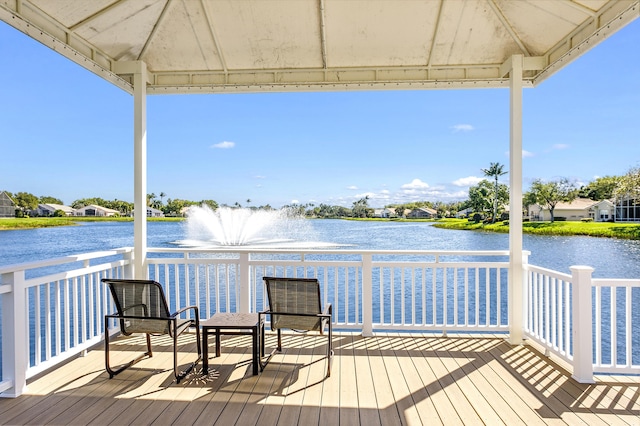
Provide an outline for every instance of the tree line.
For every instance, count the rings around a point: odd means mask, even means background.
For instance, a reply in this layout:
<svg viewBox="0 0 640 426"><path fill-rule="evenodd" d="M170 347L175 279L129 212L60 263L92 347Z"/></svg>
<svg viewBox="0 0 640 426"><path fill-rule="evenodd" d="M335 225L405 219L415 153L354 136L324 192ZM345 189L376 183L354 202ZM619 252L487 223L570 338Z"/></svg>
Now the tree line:
<svg viewBox="0 0 640 426"><path fill-rule="evenodd" d="M529 190L523 194L523 210L527 211L531 205L538 204L549 209L553 221L555 208L559 202L570 202L579 197L597 201L622 197L640 200L640 167L633 167L625 175L600 177L586 185L579 187L573 182L566 178L549 181L538 179L533 181ZM508 173L500 163L490 163L489 167L481 170L485 176L494 180L483 179L476 185L469 187L468 200L448 202L436 201L419 201L397 204L389 204L384 207L392 210L396 217L404 217L406 212L414 209L427 207L435 210L439 218L456 217L458 213L467 209L484 217L489 217L492 223L499 219L509 201L509 186L499 183L498 178ZM374 209L369 206L369 196L356 200L350 208L336 205L318 204L293 204L282 207L304 216L319 218L369 218L374 216ZM244 206L237 201L233 205L219 204L214 200L209 199L194 201L168 197L164 192L147 194L147 205L163 212L165 216L181 216L185 208L196 205L207 205L215 211L219 206L237 208ZM29 214L36 211L39 204L64 204L61 200L52 196L36 196L27 192L18 192L14 194L8 191L4 191L17 205L16 215ZM97 197L74 200L70 207L77 209L90 205L97 205L118 211L123 216L129 216L135 207L133 203L121 200L107 200ZM253 206L248 198L244 207L251 209L274 210L270 205ZM65 215L60 210L56 215Z"/></svg>
<svg viewBox="0 0 640 426"><path fill-rule="evenodd" d="M554 222L554 211L559 202L569 203L578 198L590 199L594 201L611 200L624 197L640 201L640 167L633 167L625 175L617 176L606 176L597 178L588 184L579 187L573 182L567 178L560 178L546 182L539 178L533 181L529 190L523 194L523 208L525 215L531 205L537 204L546 208L550 211L551 221ZM466 203L466 207L470 208L474 211L483 214L491 214L491 221L495 222L499 214L509 202L509 189L507 185L498 183L498 176L505 174L503 167L497 163L491 163L491 167L487 169L482 169L486 176L491 176L495 178L495 184L491 184L487 179L483 180L469 189L469 198Z"/></svg>

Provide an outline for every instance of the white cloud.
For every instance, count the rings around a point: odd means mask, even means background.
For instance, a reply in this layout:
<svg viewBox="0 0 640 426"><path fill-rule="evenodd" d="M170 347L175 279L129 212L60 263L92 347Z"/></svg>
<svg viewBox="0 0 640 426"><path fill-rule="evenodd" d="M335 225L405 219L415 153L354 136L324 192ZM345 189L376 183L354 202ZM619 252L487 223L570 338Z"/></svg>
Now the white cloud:
<svg viewBox="0 0 640 426"><path fill-rule="evenodd" d="M383 198L378 195L378 194L372 192L368 192L364 193L358 194L354 196L355 199L359 199L367 197L371 198L369 199Z"/></svg>
<svg viewBox="0 0 640 426"><path fill-rule="evenodd" d="M462 187L470 187L478 184L484 178L472 176L468 176L468 177L461 178L454 181L451 183L455 186Z"/></svg>
<svg viewBox="0 0 640 426"><path fill-rule="evenodd" d="M218 143L211 146L211 148L229 149L235 147L235 142L225 141Z"/></svg>
<svg viewBox="0 0 640 426"><path fill-rule="evenodd" d="M568 149L570 146L567 144L554 144L552 147L552 149L557 150L561 150Z"/></svg>
<svg viewBox="0 0 640 426"><path fill-rule="evenodd" d="M474 130L474 128L472 125L468 124L458 124L451 127L452 128L454 133L461 132L466 132Z"/></svg>
<svg viewBox="0 0 640 426"><path fill-rule="evenodd" d="M299 204L299 200L294 199L292 200L291 200L290 204L295 205L295 204Z"/></svg>
<svg viewBox="0 0 640 426"><path fill-rule="evenodd" d="M427 183L423 182L419 179L413 179L412 183L404 184L400 188L405 189L411 190L424 189L429 188L429 185Z"/></svg>
<svg viewBox="0 0 640 426"><path fill-rule="evenodd" d="M254 178L259 179L266 179L266 176L261 175L257 175L255 176L254 177Z"/></svg>
<svg viewBox="0 0 640 426"><path fill-rule="evenodd" d="M352 190L357 190L358 188L358 187L354 185L349 185L351 186L347 186L347 189Z"/></svg>
<svg viewBox="0 0 640 426"><path fill-rule="evenodd" d="M380 191L382 195L383 194L389 194L390 192L389 190L385 189Z"/></svg>

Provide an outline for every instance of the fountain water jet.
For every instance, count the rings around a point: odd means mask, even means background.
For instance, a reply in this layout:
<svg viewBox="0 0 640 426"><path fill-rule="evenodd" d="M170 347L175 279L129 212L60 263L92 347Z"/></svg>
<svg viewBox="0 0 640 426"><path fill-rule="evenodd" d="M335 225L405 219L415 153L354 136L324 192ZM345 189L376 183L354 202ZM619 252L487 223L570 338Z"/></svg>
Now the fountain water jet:
<svg viewBox="0 0 640 426"><path fill-rule="evenodd" d="M308 221L292 209L269 210L222 207L214 211L209 206L191 206L187 212L186 231L188 240L182 242L183 245L210 246L253 246L253 245L296 248L309 247L336 246L334 244L313 242L314 232Z"/></svg>

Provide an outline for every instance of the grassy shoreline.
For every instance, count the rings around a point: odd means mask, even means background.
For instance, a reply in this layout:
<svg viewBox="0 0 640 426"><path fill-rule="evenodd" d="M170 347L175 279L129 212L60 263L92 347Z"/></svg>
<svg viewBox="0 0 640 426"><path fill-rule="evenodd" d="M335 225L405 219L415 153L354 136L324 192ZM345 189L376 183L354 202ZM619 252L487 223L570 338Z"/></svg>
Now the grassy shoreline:
<svg viewBox="0 0 640 426"><path fill-rule="evenodd" d="M640 240L640 224L630 223L595 222L523 222L523 233L540 235L563 236L586 236L635 240ZM128 217L113 218L95 217L63 217L59 218L12 218L0 219L0 231L30 229L59 226L74 226L82 222L111 222L115 221L126 222L132 222L134 218ZM444 229L467 230L485 232L509 233L509 228L508 222L500 221L494 224L486 224L470 222L465 219L392 219L370 218L365 219L353 218L347 220L368 221L409 222L433 222L433 226ZM186 219L179 217L165 217L161 218L147 218L151 222L179 222Z"/></svg>
<svg viewBox="0 0 640 426"><path fill-rule="evenodd" d="M586 236L606 238L613 238L635 240L640 240L640 224L632 223L596 222L523 222L523 233L540 235L563 236ZM434 227L446 229L466 230L507 233L509 232L509 227L508 222L499 221L494 224L486 224L470 222L465 219L446 219L435 222Z"/></svg>
<svg viewBox="0 0 640 426"><path fill-rule="evenodd" d="M0 231L7 230L18 230L63 226L75 226L82 222L133 222L133 217L38 217L34 218L4 218L0 219ZM161 218L147 218L151 222L176 222L183 221L185 218L177 217L163 217Z"/></svg>

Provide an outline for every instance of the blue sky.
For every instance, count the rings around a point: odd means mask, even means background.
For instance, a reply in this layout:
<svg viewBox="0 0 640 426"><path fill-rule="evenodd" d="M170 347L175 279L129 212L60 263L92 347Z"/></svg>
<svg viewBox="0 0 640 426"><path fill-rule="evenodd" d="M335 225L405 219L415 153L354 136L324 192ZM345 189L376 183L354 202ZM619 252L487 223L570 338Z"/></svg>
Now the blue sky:
<svg viewBox="0 0 640 426"><path fill-rule="evenodd" d="M449 201L465 199L469 188L483 178L481 170L498 161L508 170L509 124L509 93L507 89L384 91L368 92L195 95L156 95L148 97L148 192L195 201L211 198L221 204L266 205L277 207L295 202L351 206L354 201L368 194L371 207L414 201ZM0 55L4 58L0 76L3 85L0 95L0 190L55 196L68 205L78 198L96 197L133 201L133 97L8 26L0 22ZM640 162L640 18L534 89L524 89L523 156L524 188L536 177L547 180L565 177L583 185L598 176L622 175Z"/></svg>

